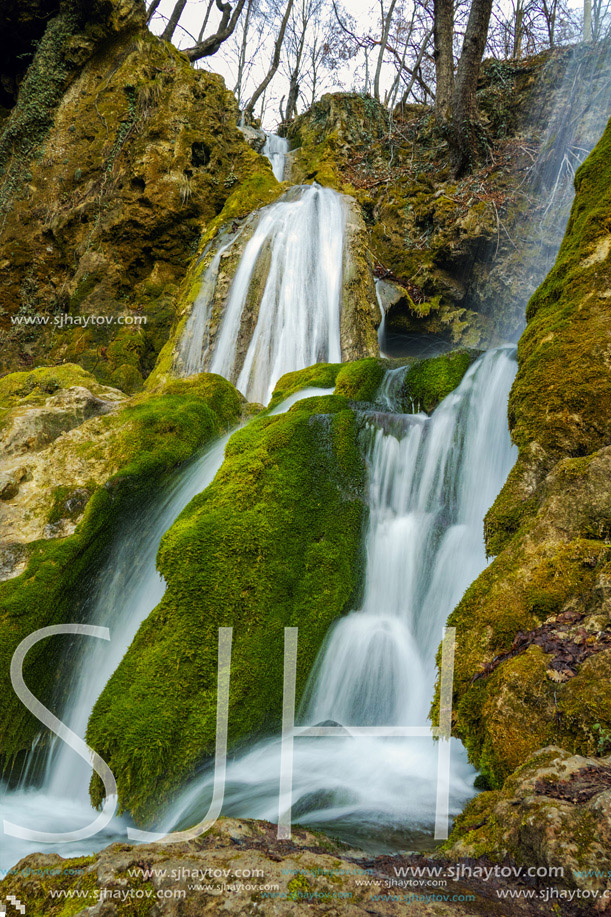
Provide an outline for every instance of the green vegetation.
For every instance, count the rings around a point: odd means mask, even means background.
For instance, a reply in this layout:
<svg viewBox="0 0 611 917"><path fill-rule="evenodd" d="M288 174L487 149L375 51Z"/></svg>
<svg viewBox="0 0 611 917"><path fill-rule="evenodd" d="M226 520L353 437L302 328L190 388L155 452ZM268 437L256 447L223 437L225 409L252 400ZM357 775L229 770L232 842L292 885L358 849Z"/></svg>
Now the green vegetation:
<svg viewBox="0 0 611 917"><path fill-rule="evenodd" d="M88 740L109 764L118 780L121 806L141 819L152 818L160 803L214 750L215 732L218 627L234 627L230 703L230 745L276 728L281 718L284 627L299 626L298 697L331 622L357 605L360 586L362 559L364 464L357 443L357 422L344 397L330 396L298 402L288 413L272 417L261 415L232 437L227 447L225 461L212 485L192 501L163 538L157 563L168 585L163 600L142 625L135 640L95 706L88 729ZM100 802L100 785L92 787L93 802Z"/></svg>
<svg viewBox="0 0 611 917"><path fill-rule="evenodd" d="M354 362L343 364L336 377L336 393L356 402L371 402L375 400L376 394L384 376L386 368L382 360L375 358L368 358Z"/></svg>
<svg viewBox="0 0 611 917"><path fill-rule="evenodd" d="M575 754L601 754L611 730L611 709L607 688L611 670L611 653L606 642L608 620L603 591L611 568L609 475L611 471L607 445L611 439L611 391L608 362L611 332L608 320L608 297L611 284L611 126L577 174L575 203L556 265L529 303L527 328L519 344L519 372L510 399L509 417L513 437L520 449L518 462L486 519L487 550L497 557L470 587L448 621L457 628L461 648L456 660L455 729L491 787L500 788L509 775L539 748L554 743Z"/></svg>
<svg viewBox="0 0 611 917"><path fill-rule="evenodd" d="M404 383L403 400L405 410L416 412L422 410L430 414L445 397L458 386L470 366L480 354L476 351L456 351L429 359L416 362L407 372Z"/></svg>
<svg viewBox="0 0 611 917"><path fill-rule="evenodd" d="M176 382L154 395L135 397L117 412L92 420L91 439L80 438L77 448L81 461L106 462L110 470L104 486L93 486L82 517L72 536L42 540L28 545L29 563L23 574L0 583L0 678L4 701L0 719L0 751L5 762L28 747L40 727L15 697L9 682L10 659L19 642L40 627L79 619L92 572L98 569L122 519L160 488L173 470L188 459L207 442L236 423L240 417L242 399L229 382L217 376L201 375L188 381ZM8 376L0 384L9 401L27 391L26 399L36 398L38 392L72 380L87 381L87 375L78 367L59 367ZM60 641L38 643L28 654L25 667L25 680L42 702L48 702L55 685L55 670L61 654ZM56 493L52 521L65 516L62 502L68 494Z"/></svg>
<svg viewBox="0 0 611 917"><path fill-rule="evenodd" d="M288 373L281 377L276 386L268 409L273 409L292 394L305 388L316 387L334 389L339 371L342 369L342 364L327 364L319 363L304 369Z"/></svg>

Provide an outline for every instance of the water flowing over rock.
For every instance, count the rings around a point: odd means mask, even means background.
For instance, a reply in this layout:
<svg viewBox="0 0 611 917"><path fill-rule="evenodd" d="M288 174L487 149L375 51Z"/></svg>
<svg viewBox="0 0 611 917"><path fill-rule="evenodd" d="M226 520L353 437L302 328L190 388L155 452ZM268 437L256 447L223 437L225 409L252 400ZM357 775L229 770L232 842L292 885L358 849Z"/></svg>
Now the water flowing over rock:
<svg viewBox="0 0 611 917"><path fill-rule="evenodd" d="M471 581L486 564L481 527L484 514L501 487L515 458L502 410L516 369L511 350L491 351L468 370L461 384L432 415L394 415L395 433L369 426L365 435L368 445L370 522L366 542L365 592L361 609L339 620L328 636L311 675L299 720L307 725L333 720L350 732L350 726L425 725L435 677L435 654L445 619ZM298 738L294 754L293 803L296 819L338 832L361 844L373 844L399 824L403 831L426 835L434 819L436 787L436 743L431 739L347 738ZM279 741L260 744L228 766L226 813L272 819L278 816ZM187 789L163 823L163 831L198 821L208 806L213 776L208 774ZM471 794L468 767L457 746L451 793L453 811ZM411 786L408 797L400 788Z"/></svg>
<svg viewBox="0 0 611 917"><path fill-rule="evenodd" d="M262 153L270 160L274 174L277 180L281 182L285 179L286 167L289 144L287 140L274 134L268 133L266 136L266 142L263 148Z"/></svg>
<svg viewBox="0 0 611 917"><path fill-rule="evenodd" d="M177 349L175 367L184 376L206 369L229 378L250 401L268 403L277 381L286 373L320 362L338 362L343 358L353 359L377 349L375 335L376 310L371 271L363 255L362 221L353 211L349 199L329 189L315 185L294 187L276 203L261 211L243 231L249 237L239 255L233 278L223 301L215 304L223 258L229 257L241 233L225 243L222 239L205 273Z"/></svg>

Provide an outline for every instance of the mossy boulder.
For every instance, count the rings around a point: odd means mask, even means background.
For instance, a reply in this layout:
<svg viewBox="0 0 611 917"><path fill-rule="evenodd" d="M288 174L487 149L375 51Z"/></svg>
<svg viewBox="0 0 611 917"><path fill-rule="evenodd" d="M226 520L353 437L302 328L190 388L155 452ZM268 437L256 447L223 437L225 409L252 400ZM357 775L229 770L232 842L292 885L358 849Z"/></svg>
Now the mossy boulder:
<svg viewBox="0 0 611 917"><path fill-rule="evenodd" d="M362 572L362 533L366 513L364 499L364 464L357 442L357 420L344 397L330 395L299 402L284 415L258 417L229 441L225 461L213 484L190 504L163 539L158 556L159 569L167 583L166 596L141 627L133 643L96 704L88 728L88 740L105 759L118 780L121 807L142 820L151 819L161 803L215 748L218 627L234 627L229 720L231 744L274 730L281 720L284 627L299 626L298 696L302 691L330 623L357 604ZM92 800L99 803L101 786L92 784Z"/></svg>
<svg viewBox="0 0 611 917"><path fill-rule="evenodd" d="M175 318L178 289L202 236L232 198L224 217L225 221L264 203L268 189L277 185L269 163L250 148L237 128L238 106L219 75L193 68L185 56L147 31L142 0L108 0L87 4L69 0L49 21L0 138L0 211L4 225L0 250L0 281L3 291L1 370L12 370L48 362L77 362L105 383L130 393L140 390L168 336Z"/></svg>
<svg viewBox="0 0 611 917"><path fill-rule="evenodd" d="M485 792L470 802L455 822L452 834L443 849L443 855L460 859L485 857L495 863L511 862L526 868L539 867L557 870L557 885L589 889L606 889L611 865L611 758L573 756L557 747L550 746L539 750L512 774L501 791Z"/></svg>
<svg viewBox="0 0 611 917"><path fill-rule="evenodd" d="M476 351L466 351L460 350L417 362L406 371L402 392L403 409L407 412L417 412L422 410L429 414L459 385L470 366L480 354Z"/></svg>
<svg viewBox="0 0 611 917"><path fill-rule="evenodd" d="M18 643L32 632L47 625L81 620L92 573L100 567L122 521L145 500L150 498L168 478L172 471L218 434L237 423L244 401L227 381L217 376L202 376L175 382L153 395L140 395L127 399L122 393L102 387L78 365L39 369L6 377L0 381L0 401L5 410L3 436L17 450L7 457L4 468L14 471L18 486L1 501L3 539L0 548L0 680L4 701L0 718L0 756L5 769L18 754L27 751L40 726L14 695L9 680L10 659ZM25 664L25 681L45 704L55 690L61 647L45 640L30 651ZM14 436L15 424L19 430L34 429L37 439ZM23 407L13 406L16 398L23 399ZM28 414L35 415L36 423L29 423Z"/></svg>

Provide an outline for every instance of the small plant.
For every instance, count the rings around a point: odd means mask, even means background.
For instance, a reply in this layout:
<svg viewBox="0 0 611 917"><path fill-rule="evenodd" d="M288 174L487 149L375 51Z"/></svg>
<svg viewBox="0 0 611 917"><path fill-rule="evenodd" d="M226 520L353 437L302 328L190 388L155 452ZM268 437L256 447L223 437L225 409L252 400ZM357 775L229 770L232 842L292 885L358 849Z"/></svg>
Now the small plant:
<svg viewBox="0 0 611 917"><path fill-rule="evenodd" d="M599 723L595 723L592 728L596 741L596 750L598 755L603 756L611 751L611 729Z"/></svg>

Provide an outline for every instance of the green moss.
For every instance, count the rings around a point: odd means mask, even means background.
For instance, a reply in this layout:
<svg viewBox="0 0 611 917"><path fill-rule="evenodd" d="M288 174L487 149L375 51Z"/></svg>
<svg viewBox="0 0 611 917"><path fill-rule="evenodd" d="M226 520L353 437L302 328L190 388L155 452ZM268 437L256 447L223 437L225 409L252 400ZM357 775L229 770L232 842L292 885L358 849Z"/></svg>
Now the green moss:
<svg viewBox="0 0 611 917"><path fill-rule="evenodd" d="M577 173L575 200L567 229L555 266L529 303L527 312L528 326L520 341L518 352L519 370L510 400L510 419L513 436L522 453L521 462L530 443L536 442L549 458L587 455L609 442L611 435L611 387L605 349L611 345L611 331L608 320L608 292L611 281L611 131L610 125L600 142Z"/></svg>
<svg viewBox="0 0 611 917"><path fill-rule="evenodd" d="M344 364L337 375L336 384L336 393L344 396L353 401L364 401L373 402L385 373L385 365L380 359L372 358L367 358L362 360Z"/></svg>
<svg viewBox="0 0 611 917"><path fill-rule="evenodd" d="M358 448L356 419L344 398L333 396L297 403L287 414L272 417L261 415L232 437L227 447L225 461L213 484L190 504L163 539L157 563L168 585L164 598L141 627L134 642L97 703L88 727L88 739L107 762L118 780L121 806L141 818L151 817L164 799L214 750L218 627L234 627L229 720L231 745L277 727L281 717L284 627L299 626L298 697L332 620L354 607L361 584L364 464ZM100 801L100 786L93 784L93 802Z"/></svg>
<svg viewBox="0 0 611 917"><path fill-rule="evenodd" d="M588 692L586 674L592 662L585 663L575 678L559 684L547 675L552 658L534 645L514 657L501 662L490 674L480 677L486 664L511 650L516 634L527 633L556 617L567 605L588 595L594 588L602 565L607 561L608 549L605 543L583 539L557 544L539 543L532 523L527 546L513 542L495 559L469 588L449 619L449 624L457 628L459 646L455 669L455 729L467 748L471 759L495 788L536 749L554 742L577 752L592 753L592 724L608 722L608 711L593 691L592 704L567 701L584 684L584 699ZM432 710L433 721L437 715L437 699ZM568 706L563 713L565 694Z"/></svg>
<svg viewBox="0 0 611 917"><path fill-rule="evenodd" d="M463 377L470 366L479 355L477 351L455 351L440 356L418 362L408 370L405 378L404 389L404 406L406 410L416 412L422 410L430 414L444 398L459 385Z"/></svg>
<svg viewBox="0 0 611 917"><path fill-rule="evenodd" d="M281 377L276 386L268 409L272 409L298 390L312 387L334 388L338 374L343 364L328 364L318 363L304 369L288 373Z"/></svg>
<svg viewBox="0 0 611 917"><path fill-rule="evenodd" d="M27 749L40 725L22 706L12 691L9 679L10 660L18 642L40 627L79 619L91 572L99 567L122 519L161 486L172 470L188 459L207 442L236 423L240 415L242 399L228 381L215 376L201 376L189 381L174 383L167 391L134 399L121 410L96 421L102 434L111 438L113 466L119 468L104 485L92 491L83 516L74 533L68 537L41 541L30 546L30 559L24 574L0 584L0 680L5 701L0 716L0 751L5 763L18 752ZM26 681L43 702L48 701L54 685L54 670L61 653L60 641L39 643L29 652L24 669ZM2 380L4 387L15 393L22 386L31 387L32 395L41 385L48 384L54 371L35 370L33 374L18 374L23 378ZM79 444L80 456L84 461L98 455L100 435ZM52 510L53 516L65 516L61 508L65 494L61 491ZM75 376L80 379L83 371L77 368Z"/></svg>
<svg viewBox="0 0 611 917"><path fill-rule="evenodd" d="M27 903L27 912L35 917L74 917L106 900L104 907L112 906L113 896L128 888L131 895L119 904L121 913L134 917L146 917L157 909L154 885L141 876L129 875L126 869L117 869L113 874L113 881L106 885L96 868L98 858L92 856L68 859L53 856L45 858L44 865L28 861L26 874L22 875L18 869L14 875L7 876L0 884L0 894L4 897L10 894ZM115 844L115 852L129 849Z"/></svg>

